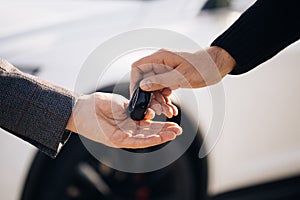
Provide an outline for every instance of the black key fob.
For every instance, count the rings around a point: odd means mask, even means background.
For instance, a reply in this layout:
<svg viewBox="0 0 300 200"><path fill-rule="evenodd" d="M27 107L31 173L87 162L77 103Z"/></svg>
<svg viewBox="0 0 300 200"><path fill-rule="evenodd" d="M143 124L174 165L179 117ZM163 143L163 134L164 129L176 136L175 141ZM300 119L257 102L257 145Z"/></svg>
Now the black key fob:
<svg viewBox="0 0 300 200"><path fill-rule="evenodd" d="M146 114L148 106L149 106L151 98L152 92L148 92L143 90L139 87L139 82L135 87L132 95L130 99L129 105L127 109L127 113L133 120L137 120L138 121L143 120Z"/></svg>

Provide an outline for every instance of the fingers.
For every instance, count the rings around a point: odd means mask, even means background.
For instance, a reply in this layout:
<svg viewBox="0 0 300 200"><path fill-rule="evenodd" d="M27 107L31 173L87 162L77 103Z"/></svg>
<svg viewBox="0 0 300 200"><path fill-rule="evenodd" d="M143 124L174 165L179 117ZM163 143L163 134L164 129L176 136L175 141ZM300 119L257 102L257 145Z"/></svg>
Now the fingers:
<svg viewBox="0 0 300 200"><path fill-rule="evenodd" d="M172 90L169 88L165 88L164 90L163 88L162 94L164 97L167 104L172 110L173 116L177 116L178 114L178 109L172 102L170 97L172 93Z"/></svg>
<svg viewBox="0 0 300 200"><path fill-rule="evenodd" d="M214 67L209 67L215 64L209 59L211 58L204 53L200 54L198 53L176 52L172 52L164 50L161 50L153 54L145 57L133 63L132 67L131 88L133 88L135 83L140 82L142 90L149 91L153 91L162 89L168 87L172 89L183 88L199 88L207 85L207 83L211 84L220 80L219 76L215 77L214 72ZM206 81L203 80L203 77L207 77L205 79ZM151 71L151 75L145 75L150 73ZM205 50L200 52L206 52Z"/></svg>
<svg viewBox="0 0 300 200"><path fill-rule="evenodd" d="M130 86L130 94L132 93L134 88L139 81L146 77L152 76L155 75L155 71L159 71L157 70L155 70L153 65L151 64L153 63L148 63L136 67L132 67L131 73ZM162 67L157 67L160 68ZM164 68L163 66L162 68Z"/></svg>
<svg viewBox="0 0 300 200"><path fill-rule="evenodd" d="M150 77L154 76L158 74L162 74L168 72L172 70L173 69L165 65L156 63L145 63L147 64L140 65L136 67L132 67L131 73L130 86L130 92L132 93L134 88L138 82L148 77Z"/></svg>
<svg viewBox="0 0 300 200"><path fill-rule="evenodd" d="M123 140L122 139L122 144L119 144L124 148L144 148L157 145L173 140L179 135L182 133L182 130L177 124L169 122L141 122L137 130L134 134L130 135Z"/></svg>
<svg viewBox="0 0 300 200"><path fill-rule="evenodd" d="M124 140L122 146L122 148L128 148L132 149L141 148L145 148L158 145L172 140L176 138L176 137L173 133L169 132L166 132L160 136L159 135L155 135L147 137L129 137Z"/></svg>
<svg viewBox="0 0 300 200"><path fill-rule="evenodd" d="M149 129L153 133L157 133L159 131L172 131L176 133L176 135L180 135L182 131L181 127L177 124L173 122L163 122L145 121L140 121L138 125L140 130L143 131L145 131Z"/></svg>
<svg viewBox="0 0 300 200"><path fill-rule="evenodd" d="M182 61L179 56L172 52L165 50L162 49L158 51L137 61L132 64L131 75L130 88L130 92L132 93L134 86L141 80L149 76L149 73L158 74L162 74L167 72L170 71L178 66ZM149 91L153 91L154 89L153 90L149 90Z"/></svg>
<svg viewBox="0 0 300 200"><path fill-rule="evenodd" d="M135 68L145 64L157 63L158 64L164 64L163 59L164 57L165 56L160 53L163 51L158 51L148 56L146 56L138 60L132 64L132 68Z"/></svg>
<svg viewBox="0 0 300 200"><path fill-rule="evenodd" d="M153 95L154 97L150 105L150 106L154 111L157 115L163 114L169 118L171 118L173 115L173 111L171 101L170 101L167 96L166 98L159 93L158 92Z"/></svg>
<svg viewBox="0 0 300 200"><path fill-rule="evenodd" d="M154 75L143 79L140 83L141 90L142 89L146 91L154 91L163 89L169 87L167 88L171 88L176 89L181 87L185 87L182 83L186 82L185 79L186 78L175 69L172 70L161 74L158 74Z"/></svg>
<svg viewBox="0 0 300 200"><path fill-rule="evenodd" d="M176 106L171 102L171 100L170 96L172 91L168 88L166 88L160 91L154 92L152 96L152 100L150 104L150 108L158 115L163 114L170 118L178 115L178 110Z"/></svg>
<svg viewBox="0 0 300 200"><path fill-rule="evenodd" d="M136 85L143 77L143 72L138 68L132 68L130 76L130 95L131 95Z"/></svg>
<svg viewBox="0 0 300 200"><path fill-rule="evenodd" d="M181 134L182 133L182 129L181 128L178 124L171 122L163 122L145 121L141 121L137 123L137 130L133 133L133 137L136 137L142 135L145 137L162 134L165 132L172 132L176 136Z"/></svg>
<svg viewBox="0 0 300 200"><path fill-rule="evenodd" d="M173 68L179 65L182 61L182 57L178 54L174 52L173 52L163 49L160 50L148 56L146 56L138 60L132 64L132 68L133 68L146 64L154 63L156 64L160 64L166 66L170 67L168 68Z"/></svg>
<svg viewBox="0 0 300 200"><path fill-rule="evenodd" d="M156 113L158 115L159 115L163 114L169 118L174 117L172 116L177 116L178 112L178 110L176 106L172 104L170 96L171 96L172 90L169 88L164 88L163 90L157 91L153 93L151 101L149 107L148 112L147 110L146 115L144 118L145 120L149 120L154 118Z"/></svg>
<svg viewBox="0 0 300 200"><path fill-rule="evenodd" d="M172 104L167 104L171 107L173 115L173 116L177 116L178 114L178 109L175 105L171 103Z"/></svg>
<svg viewBox="0 0 300 200"><path fill-rule="evenodd" d="M146 114L144 118L144 120L150 120L154 118L155 116L155 111L153 109L149 108L148 107Z"/></svg>

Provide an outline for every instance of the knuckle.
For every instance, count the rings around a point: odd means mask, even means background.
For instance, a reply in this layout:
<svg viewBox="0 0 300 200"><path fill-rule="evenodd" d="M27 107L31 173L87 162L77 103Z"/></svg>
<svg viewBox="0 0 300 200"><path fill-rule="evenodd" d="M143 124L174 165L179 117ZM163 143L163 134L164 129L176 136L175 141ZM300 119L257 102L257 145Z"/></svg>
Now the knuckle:
<svg viewBox="0 0 300 200"><path fill-rule="evenodd" d="M131 68L135 68L135 67L139 66L139 64L140 60L136 60L138 61L133 62L131 66Z"/></svg>

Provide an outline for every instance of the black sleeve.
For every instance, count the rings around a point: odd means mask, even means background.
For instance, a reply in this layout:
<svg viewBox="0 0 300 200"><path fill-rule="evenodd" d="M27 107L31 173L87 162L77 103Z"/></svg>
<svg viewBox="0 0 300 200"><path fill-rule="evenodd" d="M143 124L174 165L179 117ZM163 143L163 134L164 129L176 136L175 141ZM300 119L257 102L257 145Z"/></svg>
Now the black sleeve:
<svg viewBox="0 0 300 200"><path fill-rule="evenodd" d="M244 73L254 68L272 57L286 47L300 38L300 0L258 0L240 16L240 18L212 43L211 46L218 46L224 49L235 59L237 64L233 71L229 74L239 74Z"/></svg>
<svg viewBox="0 0 300 200"><path fill-rule="evenodd" d="M51 157L55 157L61 148L66 142L71 133L70 131L65 130L66 125L71 114L76 96L76 94L61 87L57 86L33 76L21 72L4 60L0 59L0 127L20 138L32 144Z"/></svg>

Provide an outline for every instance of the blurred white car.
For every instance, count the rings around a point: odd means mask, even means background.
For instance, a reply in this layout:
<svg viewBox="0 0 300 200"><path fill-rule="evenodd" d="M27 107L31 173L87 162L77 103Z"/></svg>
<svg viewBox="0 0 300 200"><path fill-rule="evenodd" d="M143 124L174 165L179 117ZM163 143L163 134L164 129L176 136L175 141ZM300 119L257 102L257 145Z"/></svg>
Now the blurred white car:
<svg viewBox="0 0 300 200"><path fill-rule="evenodd" d="M194 125L194 121L199 120L198 134L193 143L183 156L171 165L155 172L135 174L122 172L109 168L92 157L76 136L72 137L58 157L53 160L44 155L28 144L2 130L0 134L0 154L1 164L0 199L10 200L21 199L25 200L46 199L128 199L132 200L203 199L264 199L300 199L300 173L300 103L299 80L300 44L296 42L274 58L248 73L238 76L227 76L222 82L225 93L225 119L222 132L219 136L216 144L205 158L199 159L198 152L209 128L213 113L211 98L208 88L194 91L200 100L199 104L200 113L194 111L188 100L181 100L179 104L185 104L181 114L190 119L181 137L188 137L188 129ZM171 30L189 37L201 46L206 47L233 22L252 1L235 1L233 7L216 11L201 11L204 1L189 0L117 1L52 1L2 2L0 9L0 55L21 69L68 88L74 89L79 72L84 61L95 48L117 34L141 28L158 28ZM117 77L112 75L105 84L97 86L100 91L112 92ZM140 57L131 57L122 61L124 71L129 72L131 63ZM82 86L88 94L93 90L88 80ZM128 83L123 83L123 95L128 95ZM177 117L170 120L177 122Z"/></svg>

